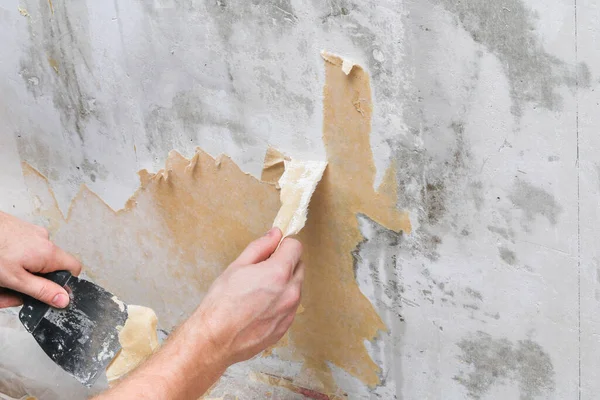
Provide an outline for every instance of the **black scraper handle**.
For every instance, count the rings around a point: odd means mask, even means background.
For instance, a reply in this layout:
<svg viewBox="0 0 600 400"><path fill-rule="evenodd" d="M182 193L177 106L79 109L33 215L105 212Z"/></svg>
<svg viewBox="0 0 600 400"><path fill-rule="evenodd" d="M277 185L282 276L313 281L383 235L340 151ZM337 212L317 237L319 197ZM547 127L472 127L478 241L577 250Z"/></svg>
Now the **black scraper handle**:
<svg viewBox="0 0 600 400"><path fill-rule="evenodd" d="M20 311L19 316L22 323L28 332L32 333L45 315L51 306L48 305L32 297L22 294L23 302L23 306ZM39 274L38 276L49 280L63 287L67 285L72 276L70 272L61 270L62 271L56 271L45 274Z"/></svg>

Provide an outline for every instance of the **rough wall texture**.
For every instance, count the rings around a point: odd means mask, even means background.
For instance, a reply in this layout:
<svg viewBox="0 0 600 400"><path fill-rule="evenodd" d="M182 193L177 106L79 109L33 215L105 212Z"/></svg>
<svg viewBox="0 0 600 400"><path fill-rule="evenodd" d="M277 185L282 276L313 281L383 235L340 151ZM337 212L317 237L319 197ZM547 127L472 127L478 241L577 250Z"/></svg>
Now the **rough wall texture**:
<svg viewBox="0 0 600 400"><path fill-rule="evenodd" d="M600 61L596 51L600 36L600 9L591 2L521 0L329 1L270 0L266 1L219 0L201 1L156 0L125 2L5 1L0 6L0 91L0 208L29 219L33 208L19 162L26 161L46 176L64 213L83 182L116 210L122 207L138 185L138 169L159 170L172 148L191 158L196 145L215 156L225 152L245 171L258 177L268 144L298 158L325 159L322 139L324 67L318 52L324 48L355 60L370 74L373 102L371 142L379 185L390 162L395 162L399 209L408 210L414 230L407 236L387 229L362 213L355 215L363 239L353 252L356 282L388 328L365 345L378 370L380 383L373 388L343 369L331 364L335 384L351 398L411 399L464 398L578 399L593 399L600 388L599 348L600 255L597 250L600 185L598 150ZM299 377L303 363L280 361L275 355L232 368L217 389L215 397L264 398L267 391L281 398L303 398L259 374ZM2 315L1 335L12 340L1 344L0 374L20 362L15 348L29 343L15 332L13 315ZM55 391L85 396L49 365L49 374L29 366L29 378L59 383ZM40 363L35 346L28 346L36 365Z"/></svg>

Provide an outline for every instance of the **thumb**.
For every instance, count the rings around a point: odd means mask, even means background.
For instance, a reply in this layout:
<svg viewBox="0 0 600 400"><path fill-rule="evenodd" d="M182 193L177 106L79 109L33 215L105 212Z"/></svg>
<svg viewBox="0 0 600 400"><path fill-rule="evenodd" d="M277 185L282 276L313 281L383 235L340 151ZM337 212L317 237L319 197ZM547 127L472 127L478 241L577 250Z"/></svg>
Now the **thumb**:
<svg viewBox="0 0 600 400"><path fill-rule="evenodd" d="M27 274L27 276L22 279L19 284L12 289L27 295L54 307L59 308L65 308L69 303L69 296L66 290L59 285L47 279L31 274Z"/></svg>
<svg viewBox="0 0 600 400"><path fill-rule="evenodd" d="M282 235L280 228L273 227L266 234L250 243L246 248L231 265L247 265L259 263L267 259L276 249L281 239Z"/></svg>

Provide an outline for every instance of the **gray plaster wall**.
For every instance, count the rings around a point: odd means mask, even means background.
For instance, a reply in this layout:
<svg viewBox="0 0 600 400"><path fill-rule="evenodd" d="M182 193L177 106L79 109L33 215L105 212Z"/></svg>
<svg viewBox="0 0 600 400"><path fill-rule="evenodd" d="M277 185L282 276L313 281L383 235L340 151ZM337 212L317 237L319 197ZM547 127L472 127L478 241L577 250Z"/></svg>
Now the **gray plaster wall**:
<svg viewBox="0 0 600 400"><path fill-rule="evenodd" d="M357 215L364 240L356 250L356 278L364 294L373 302L389 329L366 346L382 370L382 384L372 389L333 366L336 383L355 399L594 399L600 390L600 255L597 249L600 196L600 90L600 8L596 2L548 0L367 0L207 0L61 1L5 0L0 5L0 209L29 219L30 206L19 163L26 160L49 178L63 212L83 182L117 210L138 186L137 169L159 170L171 148L191 156L194 147L230 155L246 171L258 176L268 144L299 158L325 158L321 140L323 64L318 51L325 49L356 61L371 74L374 101L372 144L380 179L391 159L398 161L399 208L408 210L415 230L409 236L390 232L365 216ZM247 371L276 366L292 376L300 367L277 360L258 360L233 368L215 394L261 399L268 390L285 399L299 396L250 381ZM31 379L43 380L58 393L85 394L69 387L68 379L44 363L48 371L30 368ZM4 343L0 359L0 374L14 365L19 341ZM0 333L15 328L13 314L4 314ZM30 363L43 363L32 346Z"/></svg>

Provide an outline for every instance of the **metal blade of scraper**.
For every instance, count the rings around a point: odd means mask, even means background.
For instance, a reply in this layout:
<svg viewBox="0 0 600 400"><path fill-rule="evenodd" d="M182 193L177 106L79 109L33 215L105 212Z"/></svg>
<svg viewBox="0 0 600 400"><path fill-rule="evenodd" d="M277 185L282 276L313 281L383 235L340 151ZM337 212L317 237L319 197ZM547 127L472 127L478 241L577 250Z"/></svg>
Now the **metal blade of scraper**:
<svg viewBox="0 0 600 400"><path fill-rule="evenodd" d="M70 303L66 309L56 309L28 296L24 296L24 304L19 315L21 322L32 335L47 355L57 364L83 384L90 387L117 354L121 348L118 338L119 329L123 327L127 318L127 306L112 294L101 287L90 282L73 276L67 271L57 271L42 276L64 287L70 295Z"/></svg>

